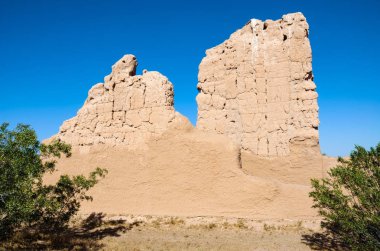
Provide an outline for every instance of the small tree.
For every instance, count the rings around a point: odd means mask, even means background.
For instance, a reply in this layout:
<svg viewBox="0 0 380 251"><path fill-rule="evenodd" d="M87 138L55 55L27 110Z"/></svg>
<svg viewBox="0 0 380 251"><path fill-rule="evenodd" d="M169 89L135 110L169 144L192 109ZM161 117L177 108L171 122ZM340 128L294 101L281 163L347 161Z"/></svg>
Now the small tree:
<svg viewBox="0 0 380 251"><path fill-rule="evenodd" d="M313 190L310 194L314 201L314 207L318 209L320 215L325 218L320 225L337 240L343 243L349 247L356 250L380 250L380 142L375 148L371 148L368 152L364 147L356 146L349 159L338 158L339 164L328 172L329 177L321 180L313 179L312 184Z"/></svg>
<svg viewBox="0 0 380 251"><path fill-rule="evenodd" d="M43 184L43 177L46 173L55 171L56 160L63 154L67 157L71 157L71 147L63 142L56 140L48 145L41 144L37 139L35 132L29 126L20 124L13 130L8 130L8 123L0 124L0 238L5 238L11 236L15 229L25 226L43 226L43 229L47 230L65 227L73 215L77 213L80 207L80 202L84 200L91 200L92 198L85 193L98 182L98 178L102 177L106 174L106 170L98 168L87 177L82 175L71 177L65 175L60 177L59 181L54 185L47 185Z"/></svg>

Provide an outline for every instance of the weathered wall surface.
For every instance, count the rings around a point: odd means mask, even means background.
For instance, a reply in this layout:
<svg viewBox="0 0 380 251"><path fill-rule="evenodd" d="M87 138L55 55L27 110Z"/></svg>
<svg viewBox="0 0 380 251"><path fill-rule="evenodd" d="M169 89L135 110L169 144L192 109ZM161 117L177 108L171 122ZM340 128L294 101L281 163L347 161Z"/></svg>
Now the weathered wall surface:
<svg viewBox="0 0 380 251"><path fill-rule="evenodd" d="M148 72L144 71L143 75L135 75L137 64L136 58L132 55L126 55L112 67L112 73L105 77L105 83L99 83L92 87L88 94L88 97L83 107L78 111L77 116L64 122L60 129L59 133L56 137L76 147L83 149L94 145L121 146L126 146L129 148L135 148L141 145L149 138L153 136L158 136L165 132L169 127L173 127L189 123L186 118L174 111L173 104L173 86L166 77L157 72Z"/></svg>
<svg viewBox="0 0 380 251"><path fill-rule="evenodd" d="M304 146L319 149L318 124L319 126L316 86L313 81L311 49L308 37L309 27L304 16L300 13L284 15L282 19L275 21L268 20L264 22L253 19L241 29L232 34L230 38L223 43L207 51L199 67L198 86L199 93L197 97L198 109L198 115L197 128L206 131L212 131L226 135L245 150L261 156L285 156L291 153L293 144L299 148Z"/></svg>

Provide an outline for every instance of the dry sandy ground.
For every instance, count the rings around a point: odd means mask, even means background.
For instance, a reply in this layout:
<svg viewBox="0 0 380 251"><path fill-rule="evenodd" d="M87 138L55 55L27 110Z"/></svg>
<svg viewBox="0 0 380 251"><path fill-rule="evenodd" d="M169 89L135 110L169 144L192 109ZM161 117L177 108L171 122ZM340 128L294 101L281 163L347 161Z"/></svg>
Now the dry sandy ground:
<svg viewBox="0 0 380 251"><path fill-rule="evenodd" d="M306 242L312 234L320 231L318 219L310 220L255 220L243 218L223 217L182 217L160 216L136 216L132 215L122 216L110 216L100 213L76 216L69 228L56 233L43 233L31 229L19 232L13 239L5 243L0 243L0 250L124 250L166 250L289 250L310 250L317 242Z"/></svg>
<svg viewBox="0 0 380 251"><path fill-rule="evenodd" d="M150 227L138 227L122 234L118 237L107 237L101 242L105 245L102 250L232 250L311 250L307 245L301 242L302 235L308 232L300 231L279 231L257 232L241 229L238 230L234 229L186 229L179 227L173 227L162 229L158 229Z"/></svg>
<svg viewBox="0 0 380 251"><path fill-rule="evenodd" d="M0 250L124 250L133 251L154 250L265 250L310 250L312 242L306 242L307 237L319 230L319 220L253 220L242 218L220 217L181 217L159 216L109 216L99 213L88 215L77 216L72 223L70 228L58 233L42 234L35 230L19 232L14 239L4 243L0 243Z"/></svg>
<svg viewBox="0 0 380 251"><path fill-rule="evenodd" d="M119 236L106 237L99 242L102 250L310 250L310 248L303 240L303 235L308 235L317 229L319 223L317 220L313 221L259 221L246 219L205 217L182 218L174 217L155 217L150 216L142 217L128 218L126 221L138 223L125 232L119 232ZM127 217L121 217L123 220Z"/></svg>

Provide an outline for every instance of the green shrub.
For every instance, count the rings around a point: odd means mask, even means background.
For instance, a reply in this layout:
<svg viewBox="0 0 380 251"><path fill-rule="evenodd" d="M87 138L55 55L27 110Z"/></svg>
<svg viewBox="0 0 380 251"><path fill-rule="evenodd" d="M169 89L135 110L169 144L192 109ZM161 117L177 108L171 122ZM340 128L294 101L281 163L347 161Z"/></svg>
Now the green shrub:
<svg viewBox="0 0 380 251"><path fill-rule="evenodd" d="M8 130L8 124L5 123L0 125L0 238L10 237L14 231L20 228L28 226L41 226L41 229L48 231L52 229L62 228L66 226L73 215L77 213L80 207L80 202L84 200L91 200L92 198L85 193L98 182L98 178L102 177L106 174L107 170L98 168L87 177L81 175L72 177L65 175L60 177L59 181L54 185L47 185L43 184L43 176L48 172L53 172L55 169L56 159L61 157L62 154L67 157L71 157L71 147L63 142L56 140L48 145L41 144L37 139L35 131L28 126L20 124L13 130Z"/></svg>
<svg viewBox="0 0 380 251"><path fill-rule="evenodd" d="M349 159L338 158L339 164L328 172L328 177L320 180L314 179L312 181L313 190L310 194L314 201L314 207L318 209L319 213L324 219L320 225L331 235L340 242L355 250L380 250L380 143L374 148L372 148L368 151L362 147L356 146Z"/></svg>

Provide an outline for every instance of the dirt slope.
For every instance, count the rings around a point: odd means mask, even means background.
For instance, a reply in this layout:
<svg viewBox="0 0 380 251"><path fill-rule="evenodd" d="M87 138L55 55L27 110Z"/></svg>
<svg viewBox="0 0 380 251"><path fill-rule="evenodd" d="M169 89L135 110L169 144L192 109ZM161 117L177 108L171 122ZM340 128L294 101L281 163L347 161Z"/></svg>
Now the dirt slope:
<svg viewBox="0 0 380 251"><path fill-rule="evenodd" d="M71 158L60 160L58 164L59 171L51 177L47 177L47 181L52 181L61 173L77 174L82 173L88 173L96 167L108 168L109 173L103 181L90 191L95 200L90 203L85 203L82 209L82 213L99 212L111 214L168 215L179 216L225 216L244 217L258 219L311 218L317 215L311 207L311 201L308 197L309 185L295 182L291 183L284 181L280 173L276 176L276 172L262 165L262 169L267 169L266 175L253 176L246 171L252 163L243 160L243 169L241 165L241 154L239 148L235 145L225 136L207 133L187 127L180 130L173 130L159 138L149 141L146 148L133 151L114 148L97 149L85 154L74 153ZM305 169L299 168L298 172L303 172L303 178L310 176Z"/></svg>

